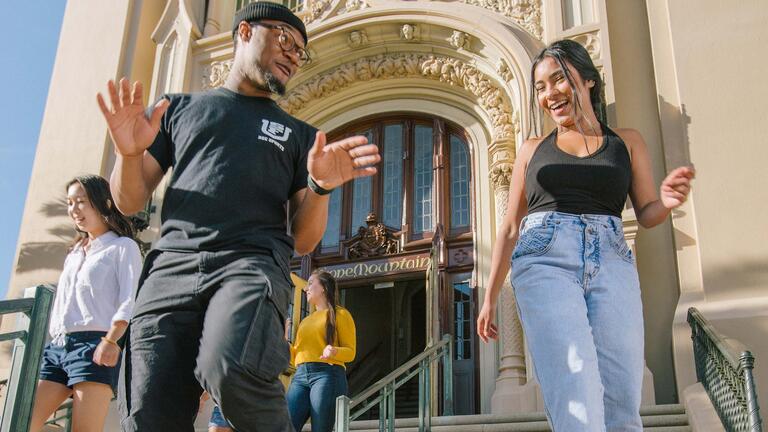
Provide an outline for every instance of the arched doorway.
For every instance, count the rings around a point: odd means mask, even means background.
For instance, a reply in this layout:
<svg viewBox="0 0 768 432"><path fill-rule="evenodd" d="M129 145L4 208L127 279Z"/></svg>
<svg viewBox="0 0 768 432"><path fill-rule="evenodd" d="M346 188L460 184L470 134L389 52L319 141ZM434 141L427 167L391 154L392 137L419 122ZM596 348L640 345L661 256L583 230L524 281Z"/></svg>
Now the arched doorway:
<svg viewBox="0 0 768 432"><path fill-rule="evenodd" d="M312 267L327 269L339 279L341 304L348 308L356 319L358 342L357 359L347 366L351 395L359 392L422 351L433 333L453 335L455 344L455 388L458 413L478 413L477 360L474 326L477 298L470 284L473 267L473 189L472 148L468 135L457 125L438 116L414 113L390 113L363 118L337 128L329 134L330 141L352 135L365 135L380 148L382 159L378 173L373 177L357 179L334 191L330 199L328 226L321 243L311 257ZM417 387L405 387L398 397L398 415L416 414ZM430 262L430 252L437 243L448 252L449 259L436 263L437 278L428 286L425 272Z"/></svg>

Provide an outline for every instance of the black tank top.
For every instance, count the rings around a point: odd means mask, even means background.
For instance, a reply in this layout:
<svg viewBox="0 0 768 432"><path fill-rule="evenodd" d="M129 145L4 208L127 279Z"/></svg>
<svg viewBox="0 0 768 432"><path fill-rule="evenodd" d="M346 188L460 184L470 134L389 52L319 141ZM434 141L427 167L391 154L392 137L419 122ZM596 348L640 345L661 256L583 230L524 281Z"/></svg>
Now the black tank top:
<svg viewBox="0 0 768 432"><path fill-rule="evenodd" d="M604 138L600 147L595 153L583 158L571 155L556 146L557 129L542 141L534 153L528 165L525 178L526 184L525 188L529 214L542 211L556 211L574 214L593 214L610 215L620 217L631 185L631 165L629 153L623 140L606 126L602 125Z"/></svg>

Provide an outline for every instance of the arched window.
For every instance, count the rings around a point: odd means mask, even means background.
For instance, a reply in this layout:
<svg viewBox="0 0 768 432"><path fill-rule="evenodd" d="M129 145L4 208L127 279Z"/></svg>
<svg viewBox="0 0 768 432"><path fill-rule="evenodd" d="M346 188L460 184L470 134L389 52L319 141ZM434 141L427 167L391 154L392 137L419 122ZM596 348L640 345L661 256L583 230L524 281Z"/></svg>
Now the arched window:
<svg viewBox="0 0 768 432"><path fill-rule="evenodd" d="M395 116L367 119L351 124L329 135L329 142L353 135L366 135L369 141L378 145L382 160L374 177L356 179L333 192L330 197L328 225L317 254L327 256L342 254L341 242L354 236L360 228L365 226L368 213L374 213L377 220L405 236L406 248L428 247L437 225L441 223L448 238L471 237L472 215L472 159L467 139L463 130L437 117L417 116Z"/></svg>

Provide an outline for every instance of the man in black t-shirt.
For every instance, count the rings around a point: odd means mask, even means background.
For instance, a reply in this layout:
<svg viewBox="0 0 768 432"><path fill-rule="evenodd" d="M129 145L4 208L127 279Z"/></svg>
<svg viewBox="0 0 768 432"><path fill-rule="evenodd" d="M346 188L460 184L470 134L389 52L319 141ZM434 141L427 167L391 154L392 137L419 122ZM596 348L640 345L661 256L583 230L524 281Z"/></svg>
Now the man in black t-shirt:
<svg viewBox="0 0 768 432"><path fill-rule="evenodd" d="M282 328L292 290L288 263L294 250L303 255L313 250L326 230L329 191L356 177L374 175L379 158L377 147L360 135L327 145L324 134L283 112L270 98L271 93L284 93L286 83L307 58L305 25L288 9L275 3L255 2L237 12L233 28L235 56L225 87L201 93L166 95L145 114L140 83L108 82L110 107L99 94L97 98L115 145L116 161L110 182L117 206L126 215L141 210L167 170L173 167L162 208L161 237L145 261L125 351L125 369L120 391L123 431L191 431L200 393L205 387L236 431L291 431L283 390L277 376L288 366L289 352Z"/></svg>

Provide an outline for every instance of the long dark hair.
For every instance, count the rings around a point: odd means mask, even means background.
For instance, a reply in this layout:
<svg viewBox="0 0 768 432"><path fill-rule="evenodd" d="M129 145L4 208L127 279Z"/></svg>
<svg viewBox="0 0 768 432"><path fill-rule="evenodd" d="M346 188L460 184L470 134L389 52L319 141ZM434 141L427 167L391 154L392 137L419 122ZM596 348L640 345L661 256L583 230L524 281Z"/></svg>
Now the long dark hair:
<svg viewBox="0 0 768 432"><path fill-rule="evenodd" d="M118 210L112 197L108 181L102 177L97 175L82 175L74 178L67 183L65 190L68 190L73 184L78 183L83 187L90 203L93 207L104 220L109 229L120 236L127 237L135 240L135 231L133 226L129 219ZM87 233L80 231L76 227L77 233L71 246L75 246L87 238Z"/></svg>
<svg viewBox="0 0 768 432"><path fill-rule="evenodd" d="M596 84L590 89L590 102L598 121L602 124L607 124L605 104L603 97L603 81L588 52L580 43L571 40L565 39L554 42L545 48L534 58L531 68L530 91L530 110L531 126L528 134L529 138L534 130L540 130L540 122L536 113L537 105L534 72L539 63L547 57L553 58L561 68L573 92L575 101L574 111L578 126L578 118L583 112L583 104L577 91L576 82L566 64L572 65L584 81L591 80Z"/></svg>
<svg viewBox="0 0 768 432"><path fill-rule="evenodd" d="M315 280L319 281L323 288L326 299L328 303L328 314L326 324L325 339L327 345L333 345L336 338L336 311L337 305L336 301L337 287L337 283L334 277L328 272L319 270L315 270L312 275Z"/></svg>

